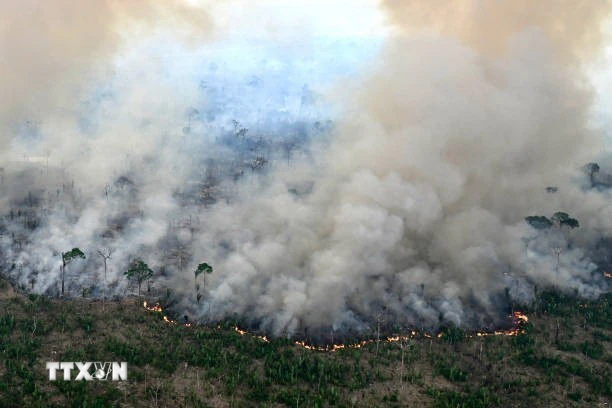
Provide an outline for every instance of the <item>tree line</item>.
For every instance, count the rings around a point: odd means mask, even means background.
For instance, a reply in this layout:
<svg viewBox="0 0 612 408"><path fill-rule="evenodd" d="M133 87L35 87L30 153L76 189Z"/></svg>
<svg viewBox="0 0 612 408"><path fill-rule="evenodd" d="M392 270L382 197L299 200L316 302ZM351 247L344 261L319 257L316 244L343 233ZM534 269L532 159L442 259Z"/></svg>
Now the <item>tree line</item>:
<svg viewBox="0 0 612 408"><path fill-rule="evenodd" d="M138 302L140 303L142 285L145 281L149 281L156 274L142 258L137 258L128 265L127 269L123 274L127 280L136 284L138 289ZM66 268L76 259L87 259L85 254L80 248L76 247L61 253L62 264L61 265L61 295L63 298L65 291L65 276ZM196 301L198 304L203 296L201 290L205 283L205 276L213 273L213 267L207 263L204 262L199 264L194 271L194 284L196 296ZM103 306L107 295L107 279L108 261L111 260L113 250L109 248L104 248L97 251L97 254L103 259L104 267L104 279Z"/></svg>

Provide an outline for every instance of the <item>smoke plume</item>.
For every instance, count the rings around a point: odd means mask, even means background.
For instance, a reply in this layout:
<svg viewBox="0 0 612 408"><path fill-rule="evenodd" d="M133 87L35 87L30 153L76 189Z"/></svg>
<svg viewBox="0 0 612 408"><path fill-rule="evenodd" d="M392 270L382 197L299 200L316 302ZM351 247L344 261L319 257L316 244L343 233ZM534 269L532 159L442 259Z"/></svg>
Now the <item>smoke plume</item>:
<svg viewBox="0 0 612 408"><path fill-rule="evenodd" d="M73 112L76 98L82 97L85 85L111 68L109 61L126 40L134 41L156 31L172 30L190 41L202 40L211 29L210 17L201 9L188 6L180 0L161 1L157 0L119 0L84 1L56 0L46 1L26 0L17 2L4 0L0 5L0 54L2 61L0 80L0 118L3 148L7 142L6 138L15 122L27 120L40 120L42 116L60 115Z"/></svg>
<svg viewBox="0 0 612 408"><path fill-rule="evenodd" d="M101 264L94 251L102 247L114 249L109 279L111 294L124 295L127 289L122 274L131 260L142 257L158 272L152 285L172 300L174 309L204 323L237 316L272 334L288 336L304 333L366 333L376 321L415 327L490 327L502 322L510 303L525 304L533 301L537 288L555 287L592 298L609 289L588 254L612 220L606 191L584 190L579 168L602 151L602 135L589 124L593 93L582 71L603 43L600 27L610 8L607 2L592 1L576 7L575 2L479 1L456 2L441 0L430 2L383 1L382 5L395 29L360 82L341 81L326 94L342 111L328 137L314 138L290 155L271 143L264 156L241 166L243 156L214 141L211 129L191 106L202 103L195 84L187 80L178 88L163 64L142 66L141 59L123 59L123 71L113 76L111 96L98 97L95 110L65 115L46 110L35 147L62 161L33 169L16 164L5 182L4 211L42 196L44 214L30 230L7 220L2 246L10 276L37 292L58 293L60 252L78 246L91 255L73 266L72 292L96 279L99 289ZM50 60L47 67L36 64L6 44L20 27L7 27L0 37L0 48L15 63L1 69L18 79L2 78L0 88L18 95L2 113L15 122L36 111L22 111L20 106L75 96L72 80L86 75L83 69L116 51L118 20L149 21L165 15L153 4L103 3L100 10L72 10L74 14L100 13L100 26L72 22L64 31L42 25L43 40L24 34L22 49ZM560 226L539 232L524 221L526 215L549 215L564 210L580 221L581 227L570 230ZM202 298L198 300L193 272L200 262L210 263L215 271L200 281ZM35 9L33 19L62 21L64 7ZM192 13L181 24L207 28ZM4 156L13 157L26 148L14 143ZM182 18L187 6L176 5L176 19ZM247 137L236 122L236 138ZM548 186L558 187L556 194L545 191Z"/></svg>

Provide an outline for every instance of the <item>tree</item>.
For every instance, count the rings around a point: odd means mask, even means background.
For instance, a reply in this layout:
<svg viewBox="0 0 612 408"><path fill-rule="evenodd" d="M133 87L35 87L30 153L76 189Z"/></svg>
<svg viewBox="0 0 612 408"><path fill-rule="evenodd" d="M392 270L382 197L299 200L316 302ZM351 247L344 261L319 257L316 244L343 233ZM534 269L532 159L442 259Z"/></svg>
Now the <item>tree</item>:
<svg viewBox="0 0 612 408"><path fill-rule="evenodd" d="M113 252L114 251L110 248L102 248L97 251L98 255L102 257L104 265L104 291L102 305L102 310L104 310L105 301L107 293L107 263L110 258L111 260L111 256Z"/></svg>
<svg viewBox="0 0 612 408"><path fill-rule="evenodd" d="M198 276L202 274L203 273L207 274L211 274L213 271L213 269L209 264L205 263L200 263L194 272L195 277L196 297L196 298L198 305L201 298L200 287L200 286L198 282Z"/></svg>
<svg viewBox="0 0 612 408"><path fill-rule="evenodd" d="M175 252L175 256L178 261L180 270L183 271L191 256L187 246L182 244L180 244L176 247Z"/></svg>
<svg viewBox="0 0 612 408"><path fill-rule="evenodd" d="M61 295L64 296L65 271L66 267L72 260L76 258L80 258L85 259L86 257L84 253L78 248L74 248L69 251L62 253L62 276Z"/></svg>
<svg viewBox="0 0 612 408"><path fill-rule="evenodd" d="M567 226L572 229L575 228L579 227L579 223L577 219L571 218L567 213L563 212L556 212L551 218L551 219L558 227Z"/></svg>
<svg viewBox="0 0 612 408"><path fill-rule="evenodd" d="M553 222L546 217L544 216L529 216L525 218L525 221L529 224L534 228L540 230L548 229L548 228L552 227L553 223Z"/></svg>
<svg viewBox="0 0 612 408"><path fill-rule="evenodd" d="M567 226L572 229L574 228L578 228L579 227L579 223L577 219L571 218L568 219L563 221L562 224L563 225Z"/></svg>
<svg viewBox="0 0 612 408"><path fill-rule="evenodd" d="M591 187L594 187L596 183L595 180L595 174L599 172L600 170L600 166L596 163L592 162L587 164L584 168L588 175L589 175L589 179L591 184Z"/></svg>
<svg viewBox="0 0 612 408"><path fill-rule="evenodd" d="M559 268L560 262L560 256L563 251L563 248L561 247L554 247L553 250L553 252L556 256L556 270L560 269Z"/></svg>
<svg viewBox="0 0 612 408"><path fill-rule="evenodd" d="M376 314L376 356L378 357L380 338L380 333L381 323L384 322L384 316L386 312L386 306L382 306L381 310Z"/></svg>
<svg viewBox="0 0 612 408"><path fill-rule="evenodd" d="M569 219L570 218L568 214L564 212L555 212L551 218L551 220L555 223L559 224L565 220Z"/></svg>
<svg viewBox="0 0 612 408"><path fill-rule="evenodd" d="M183 134L187 134L191 132L191 125L193 120L198 118L200 112L196 109L192 107L187 110L188 125L183 128Z"/></svg>
<svg viewBox="0 0 612 408"><path fill-rule="evenodd" d="M558 228L563 232L563 225L571 229L578 228L580 225L578 220L569 216L569 213L559 211L554 213L550 219L544 216L529 216L525 218L526 222L530 224L534 229L543 230L550 229L553 225ZM553 247L553 252L556 256L556 269L558 270L560 263L560 256L563 251L563 247Z"/></svg>
<svg viewBox="0 0 612 408"><path fill-rule="evenodd" d="M138 288L138 300L140 304L141 288L142 282L152 277L154 273L144 261L138 259L133 262L129 268L124 274L128 280L132 280L137 282Z"/></svg>
<svg viewBox="0 0 612 408"><path fill-rule="evenodd" d="M524 219L529 224L534 228L540 230L548 229L555 225L559 227L566 226L572 229L580 226L578 220L571 217L565 212L556 212L550 219L544 216L529 216Z"/></svg>
<svg viewBox="0 0 612 408"><path fill-rule="evenodd" d="M405 350L410 348L412 345L412 340L408 336L402 335L400 330L400 336L399 334L397 343L400 348L401 352L401 360L399 377L400 379L401 388L403 391L404 385L404 360Z"/></svg>

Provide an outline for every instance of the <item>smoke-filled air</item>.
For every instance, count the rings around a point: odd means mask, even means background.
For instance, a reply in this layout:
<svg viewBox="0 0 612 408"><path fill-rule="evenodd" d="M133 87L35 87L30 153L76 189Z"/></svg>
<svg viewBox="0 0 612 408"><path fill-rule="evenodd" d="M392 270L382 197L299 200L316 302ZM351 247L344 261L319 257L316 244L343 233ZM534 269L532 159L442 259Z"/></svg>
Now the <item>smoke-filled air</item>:
<svg viewBox="0 0 612 408"><path fill-rule="evenodd" d="M607 1L520 1L512 0L360 1L353 5L315 2L296 11L282 1L95 1L0 1L0 71L1 247L2 272L25 290L55 296L117 299L137 294L138 288L124 273L140 259L154 272L142 286L142 295L165 304L174 314L204 325L237 318L251 329L273 336L323 338L370 333L377 324L430 329L448 326L477 329L503 327L513 306L530 304L541 290L552 288L590 298L610 291L606 268L612 264L612 211L604 134L593 116L596 94L587 71L602 61L611 4ZM377 16L367 28L359 15ZM78 247L86 258L70 251Z"/></svg>

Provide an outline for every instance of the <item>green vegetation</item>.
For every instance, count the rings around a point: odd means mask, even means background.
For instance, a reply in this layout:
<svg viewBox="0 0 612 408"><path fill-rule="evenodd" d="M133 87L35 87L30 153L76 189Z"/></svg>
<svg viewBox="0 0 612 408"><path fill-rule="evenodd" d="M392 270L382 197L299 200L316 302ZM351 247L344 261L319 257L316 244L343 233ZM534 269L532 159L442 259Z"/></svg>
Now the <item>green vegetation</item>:
<svg viewBox="0 0 612 408"><path fill-rule="evenodd" d="M144 261L138 259L133 262L128 269L124 274L129 280L136 281L138 288L138 303L140 303L141 291L141 286L144 281L151 278L154 273Z"/></svg>
<svg viewBox="0 0 612 408"><path fill-rule="evenodd" d="M195 407L218 406L243 407L402 407L406 406L463 407L599 406L612 398L610 294L590 302L552 291L539 292L539 300L528 313L530 319L521 335L478 337L457 328L444 328L442 338L417 337L404 341L379 343L372 342L360 348L346 348L330 353L307 350L286 339L265 340L251 335L241 335L234 330L234 322L223 322L217 327L188 327L164 322L162 313L134 309L130 302L107 302L104 313L100 302L77 299L66 301L34 295L25 296L15 293L7 283L0 280L0 407L59 407L160 406ZM128 382L50 382L45 367L46 361L127 361L129 365Z"/></svg>
<svg viewBox="0 0 612 408"><path fill-rule="evenodd" d="M551 228L553 226L557 226L560 228L565 226L571 229L577 228L581 225L578 220L569 216L569 214L562 212L555 212L550 219L544 216L531 216L525 217L525 221L529 224L534 228L539 230L543 230Z"/></svg>
<svg viewBox="0 0 612 408"><path fill-rule="evenodd" d="M529 216L525 218L526 222L530 224L533 227L540 230L545 229L552 227L553 223L547 217L543 216Z"/></svg>
<svg viewBox="0 0 612 408"><path fill-rule="evenodd" d="M64 296L65 280L65 270L68 264L74 259L79 258L85 259L86 257L84 253L78 248L74 248L70 250L62 253L62 268L61 273L62 271L61 278L62 279L61 286L61 295Z"/></svg>

